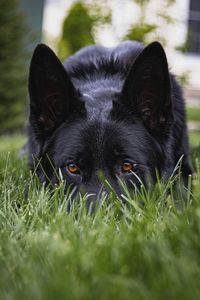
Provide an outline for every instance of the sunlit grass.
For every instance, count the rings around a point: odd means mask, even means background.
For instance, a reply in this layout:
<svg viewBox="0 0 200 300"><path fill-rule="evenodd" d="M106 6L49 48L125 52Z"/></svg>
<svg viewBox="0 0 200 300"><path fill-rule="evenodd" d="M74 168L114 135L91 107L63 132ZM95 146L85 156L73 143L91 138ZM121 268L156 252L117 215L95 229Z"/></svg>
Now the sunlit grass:
<svg viewBox="0 0 200 300"><path fill-rule="evenodd" d="M191 132L190 132L189 136L190 144L194 146L193 147L195 146L199 146L200 144L200 132L198 131L193 131Z"/></svg>
<svg viewBox="0 0 200 300"><path fill-rule="evenodd" d="M194 107L187 107L187 118L189 121L193 121L200 122L200 107L198 106Z"/></svg>
<svg viewBox="0 0 200 300"><path fill-rule="evenodd" d="M117 299L171 299L199 299L200 295L200 161L200 147L195 147L192 154L195 173L192 185L192 190L186 191L187 204L183 200L181 194L178 199L169 191L174 179L168 182L168 189L160 181L152 191L141 190L131 193L124 188L124 198L129 205L124 205L117 199L112 196L108 206L104 201L95 214L89 216L85 207L86 196L81 197L79 204L73 207L71 213L67 215L67 202L70 195L64 195L64 182L57 187L53 195L47 190L42 187L38 190L36 181L29 173L24 157L19 157L18 151L24 143L25 139L19 135L11 138L5 137L0 143L0 250L0 299L39 299L43 300L68 299ZM28 201L24 201L24 191L29 185Z"/></svg>
<svg viewBox="0 0 200 300"><path fill-rule="evenodd" d="M25 144L26 140L26 137L20 134L16 134L12 136L7 135L3 136L0 137L0 154L4 153L13 152L21 149L21 147Z"/></svg>

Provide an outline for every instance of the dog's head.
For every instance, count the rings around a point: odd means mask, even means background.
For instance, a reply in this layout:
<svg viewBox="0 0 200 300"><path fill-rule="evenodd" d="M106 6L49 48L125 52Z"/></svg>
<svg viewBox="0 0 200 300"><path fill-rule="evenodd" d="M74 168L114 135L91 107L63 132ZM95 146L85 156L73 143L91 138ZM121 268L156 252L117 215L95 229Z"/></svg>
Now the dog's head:
<svg viewBox="0 0 200 300"><path fill-rule="evenodd" d="M108 86L104 77L105 84L96 82L97 87L85 94L79 86L75 86L72 79L51 49L44 45L39 45L34 52L30 68L29 86L30 100L30 153L34 155L39 164L37 171L41 181L49 181L53 184L57 182L57 174L61 172L67 186L71 185L84 192L95 195L106 188L102 182L99 174L103 174L113 188L121 194L119 181L125 181L128 186L139 185L149 180L155 180L156 172L164 170L165 153L168 149L163 149L162 144L167 139L173 117L170 90L170 80L166 56L162 47L159 43L155 42L148 46L139 54L134 63L130 65L128 74L122 79L117 73L115 80L119 80L120 91ZM82 79L80 72L80 83Z"/></svg>

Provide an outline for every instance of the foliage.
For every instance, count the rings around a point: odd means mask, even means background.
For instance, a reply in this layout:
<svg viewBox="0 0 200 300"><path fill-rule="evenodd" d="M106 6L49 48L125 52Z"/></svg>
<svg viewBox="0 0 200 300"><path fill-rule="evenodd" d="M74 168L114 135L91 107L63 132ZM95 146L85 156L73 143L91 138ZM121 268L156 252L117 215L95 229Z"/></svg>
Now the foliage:
<svg viewBox="0 0 200 300"><path fill-rule="evenodd" d="M143 43L147 43L146 39L148 35L149 34L155 31L158 27L158 26L154 24L150 24L144 23L143 24L139 23L138 24L134 24L134 25L129 31L125 38L125 40L130 40L137 41Z"/></svg>
<svg viewBox="0 0 200 300"><path fill-rule="evenodd" d="M185 40L182 44L178 45L177 45L175 49L180 52L185 53L190 53L194 51L193 46L192 46L194 42L196 39L196 37L191 27L190 26L189 24L188 26L187 33L185 39Z"/></svg>
<svg viewBox="0 0 200 300"><path fill-rule="evenodd" d="M200 238L200 189L199 185L200 175L200 148L195 149L192 160L196 162L196 177L194 178L192 196L189 189L187 194L188 203L181 208L175 205L171 195L166 192L165 186L158 184L153 191L141 193L137 192L131 195L124 188L124 197L130 206L123 205L118 199L113 199L107 207L104 202L93 216L89 216L85 210L85 196L83 196L80 203L72 209L70 214L66 213L67 197L63 192L63 182L58 186L53 194L42 188L36 188L37 184L27 170L24 159L17 157L16 151L20 146L20 136L14 138L3 138L0 144L0 191L1 195L0 210L0 298L5 300L12 299L72 299L117 299L199 299L200 293ZM24 202L24 188L29 185L28 201ZM11 153L7 155L7 149L12 149Z"/></svg>
<svg viewBox="0 0 200 300"><path fill-rule="evenodd" d="M138 6L139 10L139 16L137 21L131 25L129 29L127 34L123 37L123 40L128 40L126 39L134 40L147 44L150 40L150 36L151 38L152 34L156 35L156 39L160 41L164 44L166 43L164 37L159 35L157 31L160 28L157 24L149 22L147 16L149 13L149 7L153 2L154 1L144 0L131 0ZM162 9L158 7L157 12L156 10L154 18L157 19L159 18L166 27L167 24L171 24L175 21L174 20L167 12L169 7L174 4L175 0L165 0L162 4ZM152 10L151 13L152 15Z"/></svg>
<svg viewBox="0 0 200 300"><path fill-rule="evenodd" d="M59 55L62 59L69 55L74 53L84 46L89 45L94 43L94 39L92 31L93 23L94 22L92 18L89 14L88 11L87 7L81 2L76 2L71 8L69 13L67 17L65 19L63 25L63 27L61 39L59 43Z"/></svg>
<svg viewBox="0 0 200 300"><path fill-rule="evenodd" d="M15 130L21 127L24 121L24 112L26 96L25 56L24 38L25 34L25 28L24 19L19 10L19 4L17 0L1 0L0 3L0 119L1 121L0 134L7 131Z"/></svg>
<svg viewBox="0 0 200 300"><path fill-rule="evenodd" d="M110 22L110 15L109 11L106 12L102 9L106 7L100 3L97 0L90 3L86 3L86 1L80 1L76 2L72 5L70 10L64 21L63 25L61 38L58 44L58 54L61 59L65 59L68 56L74 53L83 47L90 45L95 43L95 29L102 24Z"/></svg>

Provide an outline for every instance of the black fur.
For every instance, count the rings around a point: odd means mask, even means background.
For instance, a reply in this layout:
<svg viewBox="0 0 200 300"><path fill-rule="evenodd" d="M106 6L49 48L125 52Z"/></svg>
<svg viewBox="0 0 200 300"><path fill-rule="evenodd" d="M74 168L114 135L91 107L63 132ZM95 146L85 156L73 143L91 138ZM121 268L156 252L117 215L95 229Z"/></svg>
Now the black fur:
<svg viewBox="0 0 200 300"><path fill-rule="evenodd" d="M169 73L166 55L161 45L157 41L145 47L138 42L125 42L114 48L106 48L98 46L88 46L66 60L63 66L51 49L42 44L37 46L33 55L30 68L29 86L30 100L29 154L30 166L33 170L38 161L37 174L41 182L50 182L54 184L58 181L55 170L61 170L67 186L71 185L84 192L95 195L104 189L98 175L101 170L118 194L120 194L119 178L123 180L130 186L140 184L140 180L145 184L156 181L156 172L166 179L170 176L179 159L183 156L181 171L185 184L187 184L187 178L191 171L189 160L189 152L184 103L181 89L174 76ZM122 165L124 161L129 162L134 166L133 172L122 173ZM71 174L67 168L69 163L76 164L80 169L80 174Z"/></svg>

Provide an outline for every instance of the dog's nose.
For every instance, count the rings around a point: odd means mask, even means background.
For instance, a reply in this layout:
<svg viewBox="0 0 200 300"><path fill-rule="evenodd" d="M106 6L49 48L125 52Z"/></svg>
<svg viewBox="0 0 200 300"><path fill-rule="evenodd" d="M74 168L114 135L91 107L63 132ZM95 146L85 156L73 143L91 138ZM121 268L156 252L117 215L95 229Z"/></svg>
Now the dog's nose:
<svg viewBox="0 0 200 300"><path fill-rule="evenodd" d="M95 194L89 193L91 194L87 194L87 197L86 206L89 213L90 214L91 214L95 211L97 203L97 195Z"/></svg>
<svg viewBox="0 0 200 300"><path fill-rule="evenodd" d="M88 192L86 196L87 198L86 206L88 210L89 213L93 213L97 207L99 205L104 201L105 201L108 195L107 190L106 192L103 188L101 189L100 189L98 193L96 193Z"/></svg>

